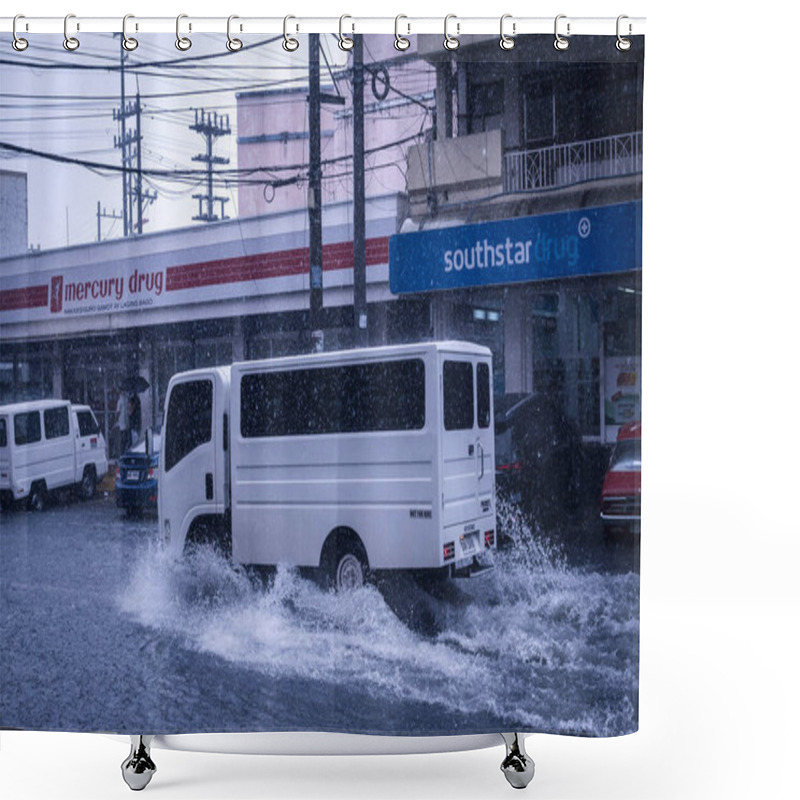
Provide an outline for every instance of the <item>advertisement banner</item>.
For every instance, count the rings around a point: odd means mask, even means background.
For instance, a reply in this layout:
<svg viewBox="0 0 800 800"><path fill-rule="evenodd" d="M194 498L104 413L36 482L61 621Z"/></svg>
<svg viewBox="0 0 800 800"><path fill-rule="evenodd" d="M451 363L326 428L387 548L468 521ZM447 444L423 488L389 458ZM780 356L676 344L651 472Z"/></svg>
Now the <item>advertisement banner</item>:
<svg viewBox="0 0 800 800"><path fill-rule="evenodd" d="M641 419L641 357L637 356L606 357L604 366L605 374L604 409L606 438L606 442L615 442L620 426Z"/></svg>
<svg viewBox="0 0 800 800"><path fill-rule="evenodd" d="M602 274L641 269L642 247L640 238L642 205L640 200L626 203L520 218L502 220L392 236L389 243L390 287L393 294L400 294L524 282L554 278Z"/></svg>

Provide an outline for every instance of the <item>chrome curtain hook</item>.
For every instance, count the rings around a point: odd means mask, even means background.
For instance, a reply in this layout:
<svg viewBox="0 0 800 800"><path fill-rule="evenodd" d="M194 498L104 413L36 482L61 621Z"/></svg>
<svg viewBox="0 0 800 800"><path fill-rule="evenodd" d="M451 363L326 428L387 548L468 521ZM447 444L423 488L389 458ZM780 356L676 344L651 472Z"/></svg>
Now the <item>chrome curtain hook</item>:
<svg viewBox="0 0 800 800"><path fill-rule="evenodd" d="M354 46L354 40L351 38L343 36L343 24L345 19L353 19L350 15L345 14L340 17L339 24L339 48L344 51L350 51Z"/></svg>
<svg viewBox="0 0 800 800"><path fill-rule="evenodd" d="M629 38L624 38L621 34L621 20L628 19L628 15L621 15L617 18L616 29L617 40L615 46L621 52L628 51L631 47L631 42ZM628 27L628 34L632 33L632 26L629 22Z"/></svg>
<svg viewBox="0 0 800 800"><path fill-rule="evenodd" d="M227 26L227 39L226 46L229 51L234 52L239 50L243 47L243 43L240 39L232 37L231 32L231 24L234 19L239 19L238 15L232 15L228 17Z"/></svg>
<svg viewBox="0 0 800 800"><path fill-rule="evenodd" d="M395 39L394 46L399 51L404 51L408 49L411 43L409 39L400 35L399 32L399 23L401 19L407 19L407 15L398 15L395 19ZM410 25L407 24L408 31L410 32Z"/></svg>
<svg viewBox="0 0 800 800"><path fill-rule="evenodd" d="M26 50L29 45L28 40L17 35L17 22L21 19L25 19L24 15L19 14L13 17L12 29L13 39L12 45L15 50L19 52Z"/></svg>
<svg viewBox="0 0 800 800"><path fill-rule="evenodd" d="M506 19L512 19L512 14L505 14L501 16L500 23L500 40L499 44L500 48L506 51L512 50L515 46L516 43L513 37L516 32L516 23L512 23L512 35L510 36L506 35L504 31L504 24Z"/></svg>
<svg viewBox="0 0 800 800"><path fill-rule="evenodd" d="M282 44L283 48L288 52L293 52L299 48L299 41L288 34L288 21L296 18L291 15L287 15L284 19L283 32L284 40Z"/></svg>
<svg viewBox="0 0 800 800"><path fill-rule="evenodd" d="M134 51L138 46L138 39L127 36L127 21L135 17L131 14L128 14L123 17L122 28L122 47L127 51Z"/></svg>
<svg viewBox="0 0 800 800"><path fill-rule="evenodd" d="M460 43L457 37L460 30L460 23L456 22L456 36L451 36L448 32L448 24L450 19L457 19L457 15L453 14L449 14L445 17L444 24L444 45L445 49L452 51L456 50L459 46Z"/></svg>
<svg viewBox="0 0 800 800"><path fill-rule="evenodd" d="M181 20L188 18L188 14L179 14L176 19L176 40L175 45L177 49L184 52L191 48L192 44L191 39L182 35L180 29ZM188 29L191 31L191 24Z"/></svg>
<svg viewBox="0 0 800 800"><path fill-rule="evenodd" d="M554 46L556 50L563 51L568 49L570 45L569 40L559 34L559 21L568 17L564 14L560 14L555 17L554 30L555 37ZM570 33L570 24L568 21L567 26L567 37Z"/></svg>
<svg viewBox="0 0 800 800"><path fill-rule="evenodd" d="M77 50L80 44L79 40L75 37L69 35L68 26L70 18L71 19L77 18L75 14L66 14L64 21L64 40L63 45L65 49L71 52ZM79 30L79 26L76 23L76 30Z"/></svg>

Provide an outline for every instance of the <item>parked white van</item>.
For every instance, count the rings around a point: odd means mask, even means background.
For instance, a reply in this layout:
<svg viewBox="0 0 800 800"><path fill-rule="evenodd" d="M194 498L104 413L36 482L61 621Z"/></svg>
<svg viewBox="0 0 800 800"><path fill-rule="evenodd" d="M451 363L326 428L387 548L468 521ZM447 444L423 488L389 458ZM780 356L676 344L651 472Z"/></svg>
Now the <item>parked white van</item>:
<svg viewBox="0 0 800 800"><path fill-rule="evenodd" d="M92 498L98 483L108 470L106 443L92 410L87 406L75 405L63 400L40 400L0 406L0 496L4 505L27 499L29 509L42 510L48 492L65 487L75 487L83 498Z"/></svg>
<svg viewBox="0 0 800 800"><path fill-rule="evenodd" d="M491 352L486 347L460 342L441 342L343 351L236 364L174 375L168 387L159 476L159 522L162 536L176 556L192 541L215 536L236 562L251 565L287 564L320 569L335 588L359 586L369 570L441 570L461 575L482 569L481 557L496 546Z"/></svg>

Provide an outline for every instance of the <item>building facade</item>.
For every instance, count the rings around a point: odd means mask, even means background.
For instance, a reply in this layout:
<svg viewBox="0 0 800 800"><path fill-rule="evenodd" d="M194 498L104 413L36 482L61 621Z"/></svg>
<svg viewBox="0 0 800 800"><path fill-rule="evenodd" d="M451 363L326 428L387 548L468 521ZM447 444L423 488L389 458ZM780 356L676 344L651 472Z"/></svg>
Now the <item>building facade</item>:
<svg viewBox="0 0 800 800"><path fill-rule="evenodd" d="M641 357L641 58L617 53L606 37L580 37L566 55L524 38L510 54L498 50L496 37L463 37L458 51L444 52L439 37L417 37L412 50L398 54L390 37L366 37L367 84L365 94L368 339L371 345L456 337L489 345L495 357L495 393L554 393L587 440L612 442L620 423L640 415ZM238 94L239 167L261 178L240 182L238 219L38 253L9 255L0 262L0 402L33 397L62 397L92 405L110 435L119 390L138 376L150 387L142 393L143 425L159 425L169 377L177 371L245 359L279 356L309 350L308 153L306 90ZM345 103L323 104L323 327L326 351L355 346L353 305L352 98L347 70L333 73L326 93L341 95Z"/></svg>

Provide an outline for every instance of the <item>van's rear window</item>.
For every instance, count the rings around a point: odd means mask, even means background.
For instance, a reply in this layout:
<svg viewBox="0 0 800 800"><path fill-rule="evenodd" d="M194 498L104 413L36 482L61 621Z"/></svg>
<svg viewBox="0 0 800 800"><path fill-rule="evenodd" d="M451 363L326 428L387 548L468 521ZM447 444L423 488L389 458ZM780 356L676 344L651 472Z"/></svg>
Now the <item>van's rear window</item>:
<svg viewBox="0 0 800 800"><path fill-rule="evenodd" d="M425 368L422 359L403 360L251 374L243 376L241 390L241 435L245 438L367 432L403 431L421 429L425 424Z"/></svg>
<svg viewBox="0 0 800 800"><path fill-rule="evenodd" d="M470 361L445 361L443 365L444 419L444 429L450 431L459 430L471 430L474 426L475 412L473 366Z"/></svg>
<svg viewBox="0 0 800 800"><path fill-rule="evenodd" d="M3 417L0 421L0 447L7 447L7 425L6 421Z"/></svg>

